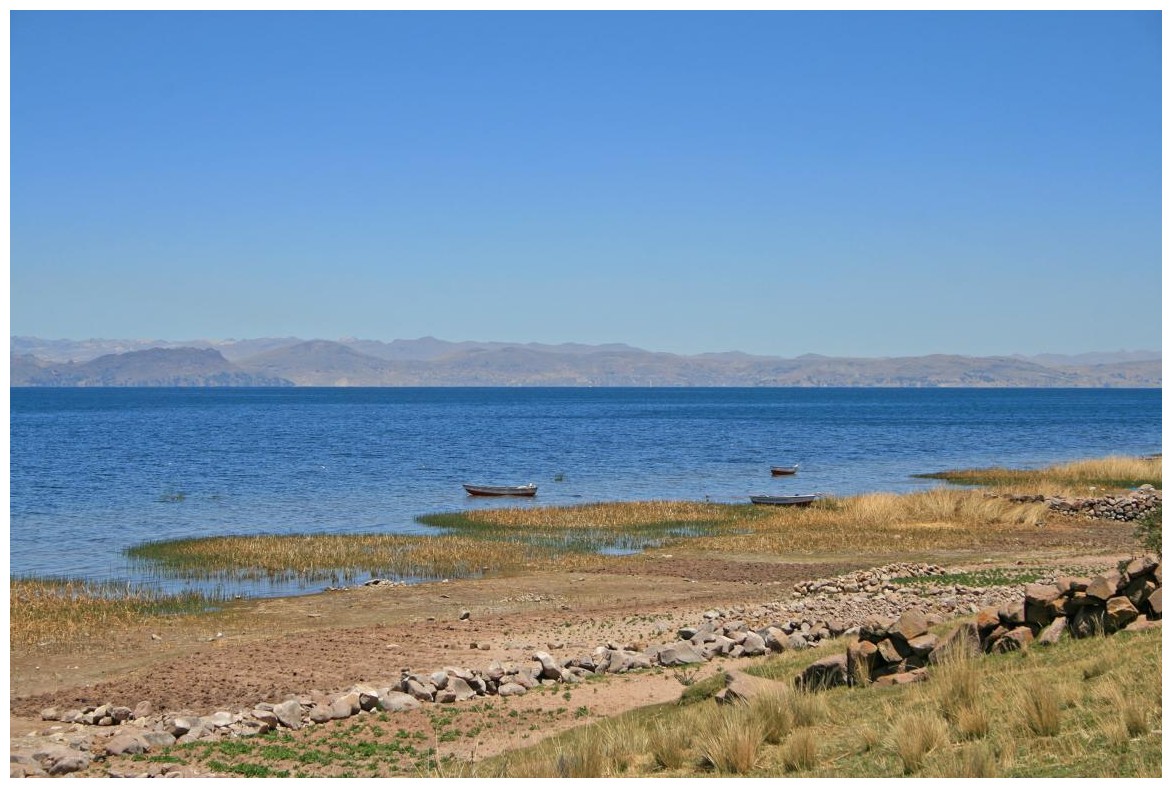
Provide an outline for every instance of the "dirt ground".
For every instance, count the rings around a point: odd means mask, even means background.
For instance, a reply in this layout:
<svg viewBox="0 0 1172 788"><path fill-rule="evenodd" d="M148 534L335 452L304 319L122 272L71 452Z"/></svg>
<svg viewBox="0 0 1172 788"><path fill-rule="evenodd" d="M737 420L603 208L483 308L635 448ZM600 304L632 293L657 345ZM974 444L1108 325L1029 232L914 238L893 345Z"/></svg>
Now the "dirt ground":
<svg viewBox="0 0 1172 788"><path fill-rule="evenodd" d="M758 558L749 562L716 556L660 554L598 570L452 581L425 585L360 587L305 596L242 601L216 614L163 621L116 633L63 653L12 652L10 664L10 724L13 737L53 727L39 720L39 710L53 705L63 709L107 703L132 707L147 699L158 712L209 713L219 709L242 710L262 701L280 701L290 694L336 693L360 682L384 687L396 681L402 669L431 672L447 665L483 669L495 660L528 664L535 649L546 650L560 661L605 643L642 644L671 640L676 627L700 621L705 610L787 600L795 582L844 573L885 563L865 556L796 563ZM437 749L462 758L483 757L524 745L570 727L638 707L677 700L683 687L670 670L617 676L509 699L483 698L463 704L466 729ZM392 715L395 735L437 736L435 708ZM492 706L508 700L511 717ZM316 734L303 730L292 735L299 742ZM1100 544L1096 561L1108 562ZM349 720L311 727L345 726ZM699 676L717 670L708 663Z"/></svg>

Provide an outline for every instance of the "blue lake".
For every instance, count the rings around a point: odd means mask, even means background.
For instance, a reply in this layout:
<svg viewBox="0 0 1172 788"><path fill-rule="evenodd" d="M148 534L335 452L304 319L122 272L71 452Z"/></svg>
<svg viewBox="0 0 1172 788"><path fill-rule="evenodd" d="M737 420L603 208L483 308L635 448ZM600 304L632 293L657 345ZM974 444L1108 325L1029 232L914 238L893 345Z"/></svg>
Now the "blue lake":
<svg viewBox="0 0 1172 788"><path fill-rule="evenodd" d="M759 493L906 491L934 484L910 475L951 468L992 466L1029 467L1114 453L1145 454L1161 451L1161 391L1148 389L565 389L337 389L11 389L10 572L137 582L151 580L145 568L128 563L121 551L142 541L222 534L396 532L431 532L413 521L418 514L486 506L528 506L620 500L676 499L742 502ZM540 486L535 500L476 499L465 496L461 482L516 484L532 481ZM769 465L801 463L799 476L771 478ZM244 589L251 593L284 593L321 587L278 585Z"/></svg>

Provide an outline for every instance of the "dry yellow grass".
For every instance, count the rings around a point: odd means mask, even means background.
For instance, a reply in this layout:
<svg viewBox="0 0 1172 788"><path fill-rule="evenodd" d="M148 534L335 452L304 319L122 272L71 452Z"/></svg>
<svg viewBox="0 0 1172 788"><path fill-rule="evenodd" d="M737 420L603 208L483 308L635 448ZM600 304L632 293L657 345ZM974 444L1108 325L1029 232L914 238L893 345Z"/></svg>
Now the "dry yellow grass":
<svg viewBox="0 0 1172 788"><path fill-rule="evenodd" d="M1042 469L1018 469L996 468L952 470L926 476L946 479L954 483L1024 488L1055 494L1086 494L1089 488L1128 488L1147 483L1159 487L1162 479L1162 457L1138 457L1118 455L1061 464Z"/></svg>
<svg viewBox="0 0 1172 788"><path fill-rule="evenodd" d="M75 642L120 628L136 625L153 616L201 612L216 601L204 595L192 593L169 595L142 588L119 587L84 581L10 578L10 643L14 648L36 645L46 647Z"/></svg>
<svg viewBox="0 0 1172 788"><path fill-rule="evenodd" d="M531 529L625 529L683 523L724 523L733 521L737 515L735 508L718 504L683 501L648 501L644 502L614 502L562 507L506 508L477 510L461 513L468 522L507 528Z"/></svg>
<svg viewBox="0 0 1172 788"><path fill-rule="evenodd" d="M345 580L363 573L382 574L411 579L426 579L475 576L484 572L516 573L526 568L579 567L594 565L604 558L594 554L574 552L559 553L535 544L482 539L464 535L421 536L385 534L318 535L277 535L231 536L153 543L134 548L130 554L137 559L151 561L160 572L195 578L212 578L224 575L247 578L296 577Z"/></svg>

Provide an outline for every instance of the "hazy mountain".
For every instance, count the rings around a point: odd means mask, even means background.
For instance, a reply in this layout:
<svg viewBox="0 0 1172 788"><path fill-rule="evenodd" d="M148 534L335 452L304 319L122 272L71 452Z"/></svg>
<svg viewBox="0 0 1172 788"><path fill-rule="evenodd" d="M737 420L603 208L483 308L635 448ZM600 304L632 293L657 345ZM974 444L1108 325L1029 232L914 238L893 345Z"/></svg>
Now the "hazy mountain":
<svg viewBox="0 0 1172 788"><path fill-rule="evenodd" d="M449 342L430 337L389 342L349 339L339 341L282 339L203 341L204 348L137 350L80 362L54 363L53 358L90 353L98 345L138 346L139 341L91 340L76 342L13 338L11 363L12 385L278 385L323 386L768 386L841 387L864 386L909 387L1160 387L1161 365L1158 352L1105 353L1046 357L1046 364L1022 356L978 357L952 355L888 358L838 358L809 354L789 359L732 352L687 356L643 350L620 344L602 345L478 342ZM31 347L53 354L48 358L27 351Z"/></svg>
<svg viewBox="0 0 1172 788"><path fill-rule="evenodd" d="M63 364L43 361L29 355L14 356L10 366L12 386L167 386L171 387L248 386L292 386L291 381L275 376L254 375L240 369L229 362L217 350L194 348L152 348L102 356L82 363L67 362Z"/></svg>

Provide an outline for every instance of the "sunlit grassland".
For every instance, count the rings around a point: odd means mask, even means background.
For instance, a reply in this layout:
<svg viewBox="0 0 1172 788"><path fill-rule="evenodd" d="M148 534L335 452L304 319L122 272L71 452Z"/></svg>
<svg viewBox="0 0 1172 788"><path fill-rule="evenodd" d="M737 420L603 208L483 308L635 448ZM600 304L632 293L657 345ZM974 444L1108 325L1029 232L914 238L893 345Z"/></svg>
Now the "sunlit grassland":
<svg viewBox="0 0 1172 788"><path fill-rule="evenodd" d="M1061 643L1053 648L961 660L935 668L931 681L903 687L854 687L809 694L792 689L791 678L813 659L810 654L784 654L749 672L779 680L777 690L748 705L718 706L706 697L721 686L720 677L689 687L690 703L644 708L550 738L535 747L503 754L476 765L475 775L489 777L600 777L738 775L762 777L1076 777L1161 776L1161 633L1157 630Z"/></svg>
<svg viewBox="0 0 1172 788"><path fill-rule="evenodd" d="M1162 457L1110 456L1103 458L1079 461L1038 469L1012 469L999 467L979 469L951 470L920 475L921 478L941 479L956 484L1008 487L1030 487L1039 492L1055 494L1087 494L1089 486L1101 489L1126 489L1148 484L1161 489L1162 473Z"/></svg>
<svg viewBox="0 0 1172 788"><path fill-rule="evenodd" d="M146 588L88 581L32 578L10 578L10 646L15 647L32 646L51 647L101 635L115 628L136 624L153 617L203 613L222 602L213 595L193 592L169 594Z"/></svg>

